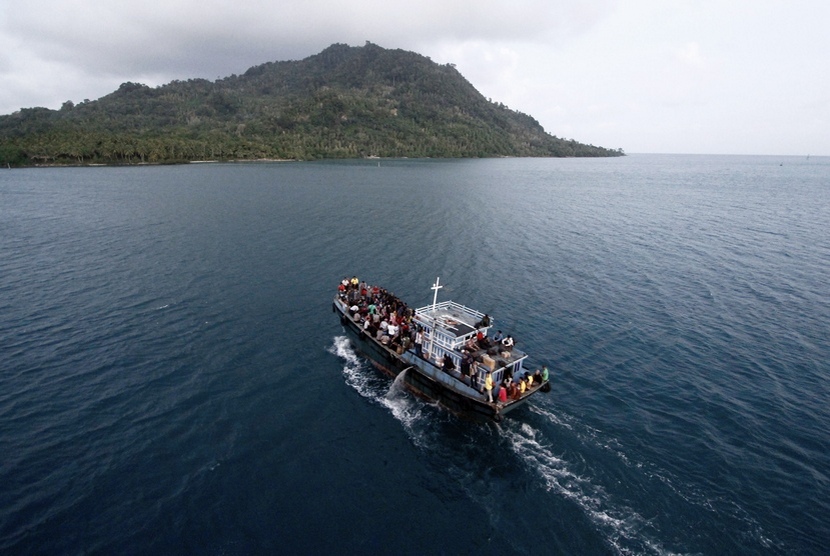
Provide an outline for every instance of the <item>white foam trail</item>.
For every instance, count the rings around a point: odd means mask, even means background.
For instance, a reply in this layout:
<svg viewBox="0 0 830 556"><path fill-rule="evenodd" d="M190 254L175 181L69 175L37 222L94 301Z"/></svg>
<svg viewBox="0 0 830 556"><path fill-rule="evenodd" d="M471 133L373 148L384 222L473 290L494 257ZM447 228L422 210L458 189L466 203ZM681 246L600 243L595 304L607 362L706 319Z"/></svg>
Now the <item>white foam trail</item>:
<svg viewBox="0 0 830 556"><path fill-rule="evenodd" d="M725 505L728 509L728 514L746 523L746 530L764 546L775 546L774 542L770 539L750 513L731 500L719 498L714 500L710 499L695 485L687 482L665 470L657 468L648 462L632 460L617 440L605 437L601 431L590 427L567 415L558 415L538 406L529 406L531 411L543 417L553 424L566 428L581 441L596 447L601 447L618 458L627 467L637 469L639 473L649 478L658 480L680 498L689 504L697 506L706 513L722 511ZM637 538L643 542L656 553L665 553L665 549L654 543L649 543L644 537L646 533L642 530L649 524L637 516L640 521L631 527L640 527L635 533Z"/></svg>
<svg viewBox="0 0 830 556"><path fill-rule="evenodd" d="M405 427L410 436L416 444L423 446L424 436L415 430L416 425L426 418L423 411L426 406L425 403L414 398L406 389L404 383L404 373L402 372L395 379L392 383L381 401L382 405L388 408L393 414Z"/></svg>
<svg viewBox="0 0 830 556"><path fill-rule="evenodd" d="M558 415L541 407L535 406L529 406L530 411L543 417L553 424L565 428L583 442L602 447L615 455L628 466L631 467L632 465L624 451L616 440L604 438L600 431L577 421L572 416L564 415Z"/></svg>
<svg viewBox="0 0 830 556"><path fill-rule="evenodd" d="M344 360L344 366L342 371L347 383L355 389L361 396L372 399L376 397L376 392L372 382L374 377L365 372L368 365L362 360L358 356L352 347L347 337L343 336L334 337L334 343L329 349L330 352Z"/></svg>
<svg viewBox="0 0 830 556"><path fill-rule="evenodd" d="M528 405L529 409L535 413L539 414L546 418L551 422L562 427L569 429L573 429L572 425L559 417L559 416L543 408L533 405Z"/></svg>
<svg viewBox="0 0 830 556"><path fill-rule="evenodd" d="M334 338L333 345L329 348L329 352L345 360L350 367L357 367L361 365L361 361L352 347L349 339L345 336L338 336Z"/></svg>
<svg viewBox="0 0 830 556"><path fill-rule="evenodd" d="M419 445L418 434L414 429L415 424L424 418L423 411L424 405L417 400L406 391L403 385L403 373L399 374L391 384L387 378L381 376L368 362L357 355L349 340L346 336L339 336L334 338L334 342L329 351L344 360L343 373L347 383L355 389L361 396L381 405L389 410L396 419L404 425L413 440Z"/></svg>
<svg viewBox="0 0 830 556"><path fill-rule="evenodd" d="M579 476L569 469L568 462L554 453L543 439L542 433L526 423L518 423L508 422L501 430L513 450L527 465L532 470L540 474L544 482L546 490L554 492L574 502L590 519L604 535L610 546L619 553L632 553L632 546L639 547L645 552L657 554L668 554L663 547L647 538L644 530L649 523L631 508L616 503L602 487L593 483L589 478ZM547 416L553 424L571 428L555 415L544 410L538 410L534 412Z"/></svg>

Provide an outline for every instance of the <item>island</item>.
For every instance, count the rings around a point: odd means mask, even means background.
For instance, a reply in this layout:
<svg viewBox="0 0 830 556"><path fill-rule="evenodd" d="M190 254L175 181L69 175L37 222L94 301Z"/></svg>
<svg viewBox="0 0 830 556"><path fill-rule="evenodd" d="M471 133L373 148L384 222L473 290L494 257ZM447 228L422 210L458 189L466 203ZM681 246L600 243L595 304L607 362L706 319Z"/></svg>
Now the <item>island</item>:
<svg viewBox="0 0 830 556"><path fill-rule="evenodd" d="M154 164L212 161L303 160L384 157L390 158L525 157L601 157L625 155L622 149L607 149L548 134L534 118L485 98L450 64L439 64L420 54L367 43L359 48L337 43L303 60L269 62L215 81L202 79L176 80L156 88L129 82L102 98L75 103L67 100L60 109L26 108L0 118L0 167L47 165Z"/></svg>

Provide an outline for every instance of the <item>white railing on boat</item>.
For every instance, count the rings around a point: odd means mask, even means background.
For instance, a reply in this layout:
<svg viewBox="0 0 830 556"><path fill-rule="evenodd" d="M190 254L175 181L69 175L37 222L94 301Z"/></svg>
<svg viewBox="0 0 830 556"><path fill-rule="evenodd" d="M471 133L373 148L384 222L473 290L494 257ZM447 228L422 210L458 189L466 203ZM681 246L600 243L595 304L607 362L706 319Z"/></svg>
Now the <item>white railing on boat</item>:
<svg viewBox="0 0 830 556"><path fill-rule="evenodd" d="M457 312L462 313L466 316L471 317L472 321L477 321L484 317L484 313L478 311L455 302L448 300L433 305L429 305L416 309L416 316L421 314L426 315L434 311L450 309ZM471 325L474 323L468 323ZM455 316L460 317L460 315Z"/></svg>

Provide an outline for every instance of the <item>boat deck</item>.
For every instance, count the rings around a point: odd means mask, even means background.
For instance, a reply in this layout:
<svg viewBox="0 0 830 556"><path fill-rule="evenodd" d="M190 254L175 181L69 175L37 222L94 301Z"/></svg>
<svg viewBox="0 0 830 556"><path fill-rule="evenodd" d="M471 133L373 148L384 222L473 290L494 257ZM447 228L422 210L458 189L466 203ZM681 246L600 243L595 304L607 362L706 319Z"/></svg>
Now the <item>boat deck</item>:
<svg viewBox="0 0 830 556"><path fill-rule="evenodd" d="M476 324L480 322L484 314L460 304L450 301L445 301L440 303L419 308L415 312L415 318L445 331L449 335L460 338L474 333Z"/></svg>

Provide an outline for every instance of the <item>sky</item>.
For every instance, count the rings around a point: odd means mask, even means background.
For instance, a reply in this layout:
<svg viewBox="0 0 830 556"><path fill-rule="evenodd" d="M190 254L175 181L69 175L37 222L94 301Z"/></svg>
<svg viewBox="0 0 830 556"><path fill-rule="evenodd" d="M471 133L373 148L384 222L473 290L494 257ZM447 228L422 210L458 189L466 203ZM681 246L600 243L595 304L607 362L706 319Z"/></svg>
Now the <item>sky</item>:
<svg viewBox="0 0 830 556"><path fill-rule="evenodd" d="M442 64L451 63L486 97L534 117L552 135L632 153L754 154L765 155L830 155L830 3L825 0L417 0L243 0L0 0L0 115L35 106L57 109L66 101L96 100L129 81L158 87L175 79L205 78L215 80L269 61L298 60L317 53L335 42L361 47L368 41L385 48L412 50Z"/></svg>

